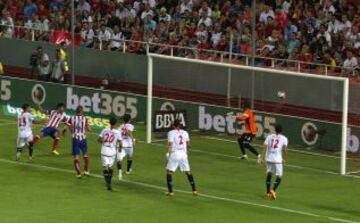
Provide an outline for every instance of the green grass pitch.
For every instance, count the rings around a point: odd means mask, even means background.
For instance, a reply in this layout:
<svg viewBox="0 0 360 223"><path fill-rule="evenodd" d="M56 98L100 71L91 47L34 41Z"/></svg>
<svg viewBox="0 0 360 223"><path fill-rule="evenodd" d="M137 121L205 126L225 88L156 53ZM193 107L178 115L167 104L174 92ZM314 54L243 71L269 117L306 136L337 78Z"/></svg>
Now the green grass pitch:
<svg viewBox="0 0 360 223"><path fill-rule="evenodd" d="M132 175L125 176L125 181L120 182L115 178L113 182L114 192L106 191L101 173L100 146L96 141L96 136L99 130L95 130L88 136L91 177L79 179L75 179L70 151L71 147L69 134L61 141L60 148L61 156L55 157L50 155L51 140L47 139L41 141L34 149L35 160L30 163L27 159L27 150L24 151L20 162L14 162L16 146L17 129L15 119L2 116L0 120L0 183L0 222L9 223L54 223L141 222L202 223L243 222L250 223L273 222L325 223L330 222L360 222L360 179L353 177L343 177L333 173L339 169L339 159L304 154L290 151L283 181L279 188L277 200L270 200L265 197L265 168L256 164L254 160L244 161L238 160L239 150L235 143L217 140L204 135L192 135L192 150L189 155L191 168L194 175L200 196L194 198L190 193L190 187L184 175L178 171L174 177L175 197L165 197L165 157L166 149L164 141L149 145L139 141L136 146ZM144 126L137 125L136 137L140 140L145 138ZM41 126L35 126L35 133L39 131Z"/></svg>

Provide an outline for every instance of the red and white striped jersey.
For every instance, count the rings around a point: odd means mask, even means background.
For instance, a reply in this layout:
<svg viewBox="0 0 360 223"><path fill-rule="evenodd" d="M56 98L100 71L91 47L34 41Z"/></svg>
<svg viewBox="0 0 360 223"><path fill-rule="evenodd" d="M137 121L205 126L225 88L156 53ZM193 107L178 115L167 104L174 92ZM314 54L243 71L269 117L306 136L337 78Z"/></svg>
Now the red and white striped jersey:
<svg viewBox="0 0 360 223"><path fill-rule="evenodd" d="M59 126L60 122L64 122L66 121L66 117L65 113L61 113L55 110L53 110L50 112L49 119L47 126L48 127L56 128L56 130Z"/></svg>
<svg viewBox="0 0 360 223"><path fill-rule="evenodd" d="M88 123L88 121L86 117L82 115L74 115L68 119L66 124L71 127L72 133L72 137L79 140L83 140L86 139L86 134Z"/></svg>
<svg viewBox="0 0 360 223"><path fill-rule="evenodd" d="M22 113L18 115L18 127L19 131L24 132L24 131L29 132L33 131L32 130L32 126L33 116L28 112L22 112Z"/></svg>

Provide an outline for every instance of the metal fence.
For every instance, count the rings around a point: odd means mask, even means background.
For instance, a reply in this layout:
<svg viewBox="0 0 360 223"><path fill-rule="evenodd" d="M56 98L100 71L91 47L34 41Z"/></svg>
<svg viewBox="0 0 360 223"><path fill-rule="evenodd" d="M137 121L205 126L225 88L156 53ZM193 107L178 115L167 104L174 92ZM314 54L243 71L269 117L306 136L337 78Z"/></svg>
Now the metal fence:
<svg viewBox="0 0 360 223"><path fill-rule="evenodd" d="M231 48L232 44L228 43L230 47L229 51L221 51L195 48L191 47L149 42L129 40L120 40L110 39L106 41L94 35L93 39L94 43L91 48L104 51L105 50L111 50L105 46L104 42L112 42L110 41L120 42L120 46L117 51L124 53L136 53L140 54L155 53L167 55L191 58L225 63L238 64L249 66L253 57L249 54L245 54L233 53ZM296 60L283 59L267 57L254 56L255 66L262 67L266 67L270 69L274 69L294 71L304 73L309 73L323 75L340 76L359 79L359 67L353 68L349 68L341 66L334 66L327 64L312 62L308 62ZM0 33L0 36L10 38L19 38L34 41L44 41L48 42L50 37L54 34L55 30L50 30L38 29L22 26L14 26L10 29L17 30L23 30L23 35L20 36L15 33L8 35ZM81 48L86 46L81 42ZM231 36L229 42L233 42ZM135 45L137 50L133 50Z"/></svg>

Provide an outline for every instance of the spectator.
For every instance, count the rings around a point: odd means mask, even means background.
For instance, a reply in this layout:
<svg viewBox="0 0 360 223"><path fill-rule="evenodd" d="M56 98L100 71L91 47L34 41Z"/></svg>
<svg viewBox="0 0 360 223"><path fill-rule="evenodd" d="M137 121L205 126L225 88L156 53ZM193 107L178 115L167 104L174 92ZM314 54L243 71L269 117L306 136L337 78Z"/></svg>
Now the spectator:
<svg viewBox="0 0 360 223"><path fill-rule="evenodd" d="M285 27L284 28L284 38L285 40L289 40L291 36L292 33L297 33L298 31L298 30L297 26L290 21L288 20Z"/></svg>
<svg viewBox="0 0 360 223"><path fill-rule="evenodd" d="M83 25L82 30L80 32L81 37L83 45L88 48L92 48L93 43L94 39L95 33L92 27L93 26L92 23L84 22Z"/></svg>
<svg viewBox="0 0 360 223"><path fill-rule="evenodd" d="M160 10L158 21L160 22L162 21L168 24L169 24L171 20L171 16L167 13L167 9L164 7L163 6Z"/></svg>
<svg viewBox="0 0 360 223"><path fill-rule="evenodd" d="M77 10L81 11L79 12L81 13L85 12L86 10L89 14L91 10L91 7L89 3L85 0L79 0L79 2L77 6Z"/></svg>
<svg viewBox="0 0 360 223"><path fill-rule="evenodd" d="M43 55L43 49L40 45L30 56L30 63L29 63L31 67L31 75L33 78L38 75L37 74L39 64Z"/></svg>
<svg viewBox="0 0 360 223"><path fill-rule="evenodd" d="M149 14L152 18L154 15L154 13L151 9L149 4L145 4L145 6L144 10L141 14L141 19L144 20L146 19Z"/></svg>
<svg viewBox="0 0 360 223"><path fill-rule="evenodd" d="M101 28L100 29L97 33L98 38L103 45L103 48L106 48L111 37L111 32L107 29L105 24L101 24Z"/></svg>
<svg viewBox="0 0 360 223"><path fill-rule="evenodd" d="M41 47L41 51L38 60L37 64L38 74L38 79L44 81L49 81L50 77L51 68L50 66L50 62L48 54L45 53Z"/></svg>
<svg viewBox="0 0 360 223"><path fill-rule="evenodd" d="M212 13L212 11L210 7L209 7L207 2L205 1L203 1L201 5L201 7L198 12L199 15L202 15L204 13L208 16L206 17L211 17Z"/></svg>
<svg viewBox="0 0 360 223"><path fill-rule="evenodd" d="M4 74L4 69L2 63L0 61L0 75Z"/></svg>
<svg viewBox="0 0 360 223"><path fill-rule="evenodd" d="M36 4L31 1L33 0L26 0L26 3L23 10L23 15L28 18L30 18L36 13L38 9Z"/></svg>
<svg viewBox="0 0 360 223"><path fill-rule="evenodd" d="M319 27L319 33L316 35L317 39L321 39L319 38L324 37L327 43L331 48L332 44L332 41L331 36L329 32L330 31L327 31L324 24L321 24Z"/></svg>
<svg viewBox="0 0 360 223"><path fill-rule="evenodd" d="M290 39L288 41L288 46L287 44L288 49L288 53L291 55L294 48L299 48L300 46L300 42L298 38L297 39L297 34L295 33L291 33Z"/></svg>
<svg viewBox="0 0 360 223"><path fill-rule="evenodd" d="M14 22L12 17L11 17L9 12L5 10L3 10L3 15L0 21L1 28L0 31L0 36L7 38L12 38L14 34Z"/></svg>
<svg viewBox="0 0 360 223"><path fill-rule="evenodd" d="M198 23L198 27L201 24L203 24L208 28L212 26L212 22L211 17L210 18L206 12L202 12L201 17Z"/></svg>
<svg viewBox="0 0 360 223"><path fill-rule="evenodd" d="M120 31L120 28L117 26L115 26L114 29L114 31L111 37L110 45L109 46L111 51L116 51L121 49L122 41L124 40L124 36L123 35Z"/></svg>
<svg viewBox="0 0 360 223"><path fill-rule="evenodd" d="M334 71L334 68L335 70L337 63L336 65L336 60L332 57L330 51L326 51L323 58L322 63L328 65L329 65L331 70Z"/></svg>
<svg viewBox="0 0 360 223"><path fill-rule="evenodd" d="M144 21L144 30L150 30L154 31L156 29L157 25L155 21L154 21L152 16L151 14L147 14L147 15Z"/></svg>
<svg viewBox="0 0 360 223"><path fill-rule="evenodd" d="M193 4L192 0L182 0L182 3L180 5L180 13L183 14L184 14L186 10L189 10L187 11L192 12Z"/></svg>
<svg viewBox="0 0 360 223"><path fill-rule="evenodd" d="M62 58L61 53L59 49L57 49L56 52L56 57L52 64L52 67L51 80L56 83L64 83L66 73L70 70L69 69L67 62Z"/></svg>
<svg viewBox="0 0 360 223"><path fill-rule="evenodd" d="M260 15L259 21L263 23L267 23L268 19L268 17L271 17L273 20L275 17L275 16L274 12L269 5L264 5L263 8L263 10Z"/></svg>
<svg viewBox="0 0 360 223"><path fill-rule="evenodd" d="M345 67L345 72L350 72L354 70L356 67L357 69L358 63L357 58L354 56L352 51L351 50L347 50L346 54L346 58L343 64L344 69Z"/></svg>

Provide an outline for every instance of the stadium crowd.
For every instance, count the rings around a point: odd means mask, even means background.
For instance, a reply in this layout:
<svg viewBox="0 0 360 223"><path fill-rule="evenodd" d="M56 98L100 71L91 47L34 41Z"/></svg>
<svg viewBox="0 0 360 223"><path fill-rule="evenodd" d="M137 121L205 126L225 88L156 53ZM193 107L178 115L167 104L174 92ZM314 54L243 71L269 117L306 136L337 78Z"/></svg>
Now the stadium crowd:
<svg viewBox="0 0 360 223"><path fill-rule="evenodd" d="M145 45L136 41L165 44L195 48L200 50L211 49L219 51L231 51L235 54L251 54L251 30L251 0L218 0L214 1L196 0L75 0L75 27L76 37L75 44L90 48L99 48L111 50L122 50L122 40L128 40L126 51L136 53L146 53ZM351 70L358 68L360 52L360 7L355 0L257 0L256 31L256 56L284 59L288 59L327 64L335 70L335 66L343 66ZM32 39L57 43L66 39L71 26L71 0L0 0L0 36L11 38ZM169 54L171 48L167 46L151 45L150 50L160 53ZM174 53L181 56L187 56L194 51L177 48ZM270 66L271 61L265 60L258 60L258 66ZM30 33L29 28L38 30ZM209 55L205 53L199 56L207 57Z"/></svg>

